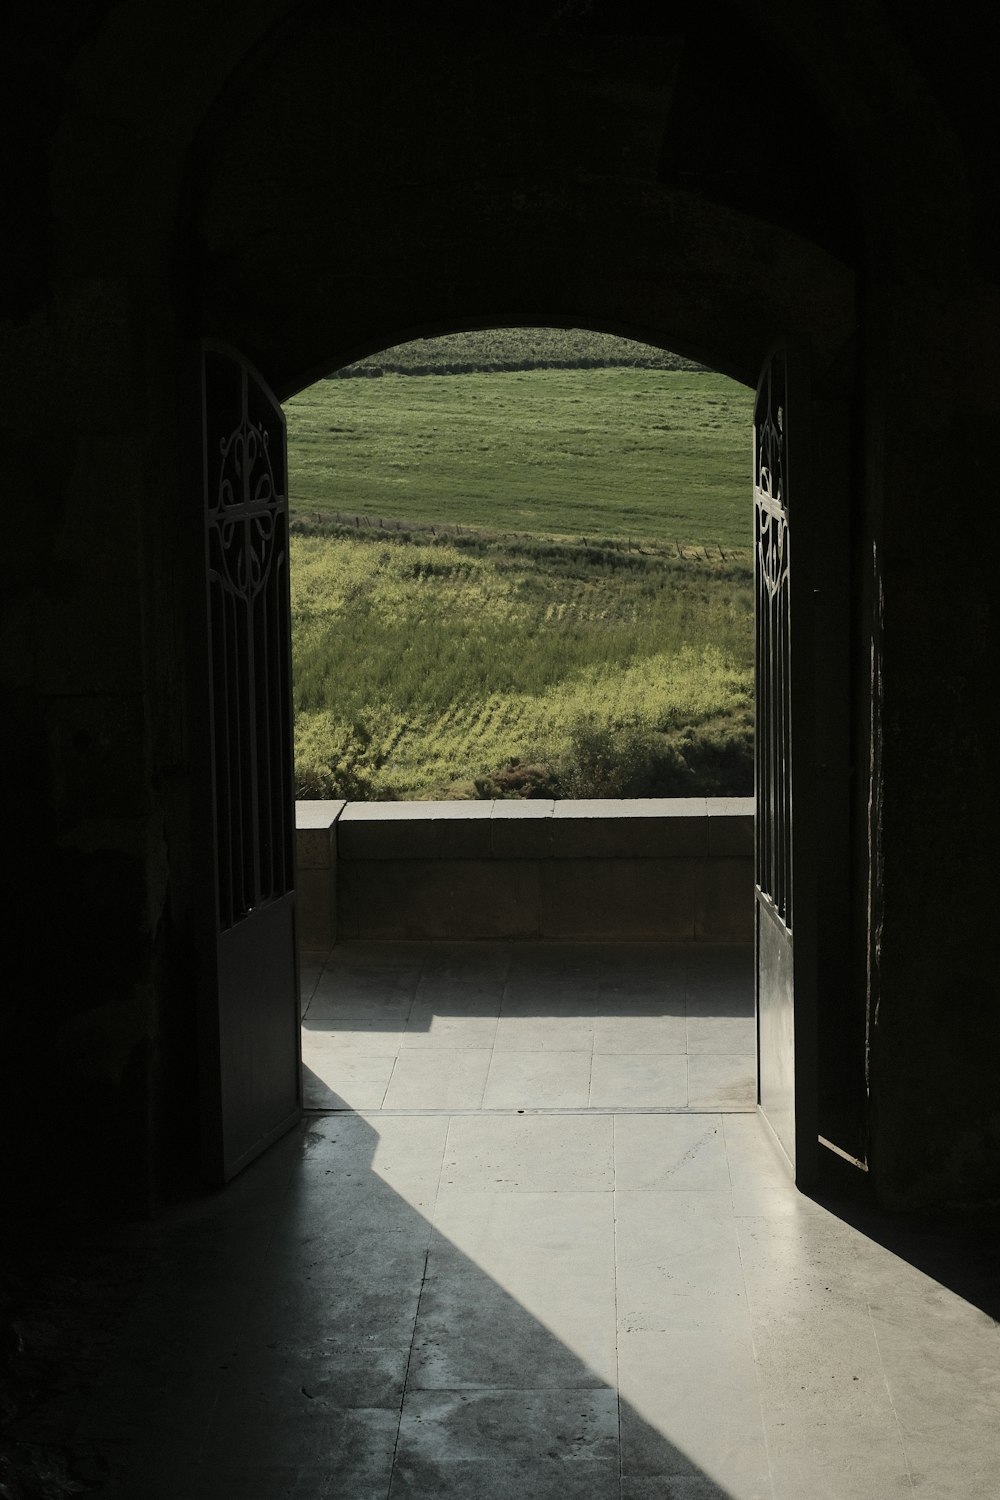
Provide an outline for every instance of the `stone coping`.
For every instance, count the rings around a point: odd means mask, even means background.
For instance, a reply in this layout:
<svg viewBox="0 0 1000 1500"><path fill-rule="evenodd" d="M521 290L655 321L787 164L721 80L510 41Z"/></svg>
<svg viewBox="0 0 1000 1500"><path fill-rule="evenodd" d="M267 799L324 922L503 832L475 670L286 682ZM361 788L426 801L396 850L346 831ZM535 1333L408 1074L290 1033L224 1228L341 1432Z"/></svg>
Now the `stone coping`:
<svg viewBox="0 0 1000 1500"><path fill-rule="evenodd" d="M295 809L300 849L307 843L311 862L327 863L331 856L341 860L458 859L523 859L752 857L754 798L639 798L550 800L347 802L339 800L298 802Z"/></svg>

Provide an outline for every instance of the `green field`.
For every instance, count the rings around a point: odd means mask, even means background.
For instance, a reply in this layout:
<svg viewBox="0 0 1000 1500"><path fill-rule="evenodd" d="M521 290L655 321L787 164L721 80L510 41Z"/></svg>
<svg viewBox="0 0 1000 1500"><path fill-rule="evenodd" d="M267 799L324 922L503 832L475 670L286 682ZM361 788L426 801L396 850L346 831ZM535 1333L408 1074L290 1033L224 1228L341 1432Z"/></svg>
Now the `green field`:
<svg viewBox="0 0 1000 1500"><path fill-rule="evenodd" d="M410 375L438 375L532 369L641 368L672 370L702 370L706 368L667 350L593 330L532 328L483 329L417 339L376 352L334 372L328 378L339 379L392 373Z"/></svg>
<svg viewBox="0 0 1000 1500"><path fill-rule="evenodd" d="M477 527L497 532L719 545L728 550L748 547L751 392L718 374L611 368L323 380L286 404L292 469L291 497L296 511Z"/></svg>
<svg viewBox="0 0 1000 1500"><path fill-rule="evenodd" d="M750 791L752 769L752 579L749 557L749 392L717 374L634 368L589 368L324 380L288 403L297 782L299 796L424 797L736 794Z"/></svg>

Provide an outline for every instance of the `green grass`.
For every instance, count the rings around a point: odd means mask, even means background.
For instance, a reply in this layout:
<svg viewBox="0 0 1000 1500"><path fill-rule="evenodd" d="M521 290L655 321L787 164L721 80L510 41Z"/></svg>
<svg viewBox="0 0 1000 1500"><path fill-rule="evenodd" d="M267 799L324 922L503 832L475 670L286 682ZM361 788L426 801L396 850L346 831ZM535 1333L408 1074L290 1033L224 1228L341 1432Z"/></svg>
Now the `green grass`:
<svg viewBox="0 0 1000 1500"><path fill-rule="evenodd" d="M638 342L590 330L544 328L482 329L412 341L377 352L335 372L328 378L349 378L397 373L413 375L448 374L534 368L538 369L616 367L695 370L705 368L669 351Z"/></svg>
<svg viewBox="0 0 1000 1500"><path fill-rule="evenodd" d="M622 367L326 380L288 402L297 781L299 796L397 797L748 793L752 762L752 588L748 465L751 393L715 373ZM406 369L426 354L422 346L401 356ZM495 336L481 357L503 356Z"/></svg>
<svg viewBox="0 0 1000 1500"><path fill-rule="evenodd" d="M294 512L461 525L506 533L719 545L726 549L745 549L749 545L751 392L717 374L634 369L580 369L323 381L294 397L286 406L292 471L291 496Z"/></svg>
<svg viewBox="0 0 1000 1500"><path fill-rule="evenodd" d="M360 535L294 535L292 545L297 761L300 796L407 797L522 794L581 795L748 791L752 707L751 578L747 563L713 563L579 547L536 547L463 537L462 544L395 533L364 532ZM588 773L584 763L600 751L594 733L618 740L620 766ZM730 771L740 785L726 786Z"/></svg>

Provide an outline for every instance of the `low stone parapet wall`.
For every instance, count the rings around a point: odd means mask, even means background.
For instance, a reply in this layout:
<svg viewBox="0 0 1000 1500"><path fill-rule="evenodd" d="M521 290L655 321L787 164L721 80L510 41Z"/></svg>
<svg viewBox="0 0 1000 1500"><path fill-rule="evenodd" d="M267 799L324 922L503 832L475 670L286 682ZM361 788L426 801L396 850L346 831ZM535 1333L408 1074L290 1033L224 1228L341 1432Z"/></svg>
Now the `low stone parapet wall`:
<svg viewBox="0 0 1000 1500"><path fill-rule="evenodd" d="M678 798L613 800L346 803L338 801L296 803L300 940L305 947L326 948L339 939L450 939L527 938L696 942L752 941L753 934L753 799Z"/></svg>

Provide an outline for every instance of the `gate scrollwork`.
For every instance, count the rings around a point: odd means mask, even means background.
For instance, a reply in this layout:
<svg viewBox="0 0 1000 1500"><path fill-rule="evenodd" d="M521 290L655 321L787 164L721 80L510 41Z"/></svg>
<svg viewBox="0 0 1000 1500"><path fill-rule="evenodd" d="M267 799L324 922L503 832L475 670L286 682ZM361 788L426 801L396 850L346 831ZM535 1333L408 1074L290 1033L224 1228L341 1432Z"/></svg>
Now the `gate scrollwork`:
<svg viewBox="0 0 1000 1500"><path fill-rule="evenodd" d="M755 600L757 677L756 750L756 882L788 929L792 927L791 834L791 728L790 539L787 500L787 373L783 358L777 353L770 361L759 386L754 415Z"/></svg>
<svg viewBox="0 0 1000 1500"><path fill-rule="evenodd" d="M284 471L284 434L280 409L245 364L219 350L207 349L204 356L205 510L211 655L211 728L213 748L219 925L225 931L257 908L291 890L293 881L289 810L292 780L289 677L287 498Z"/></svg>

